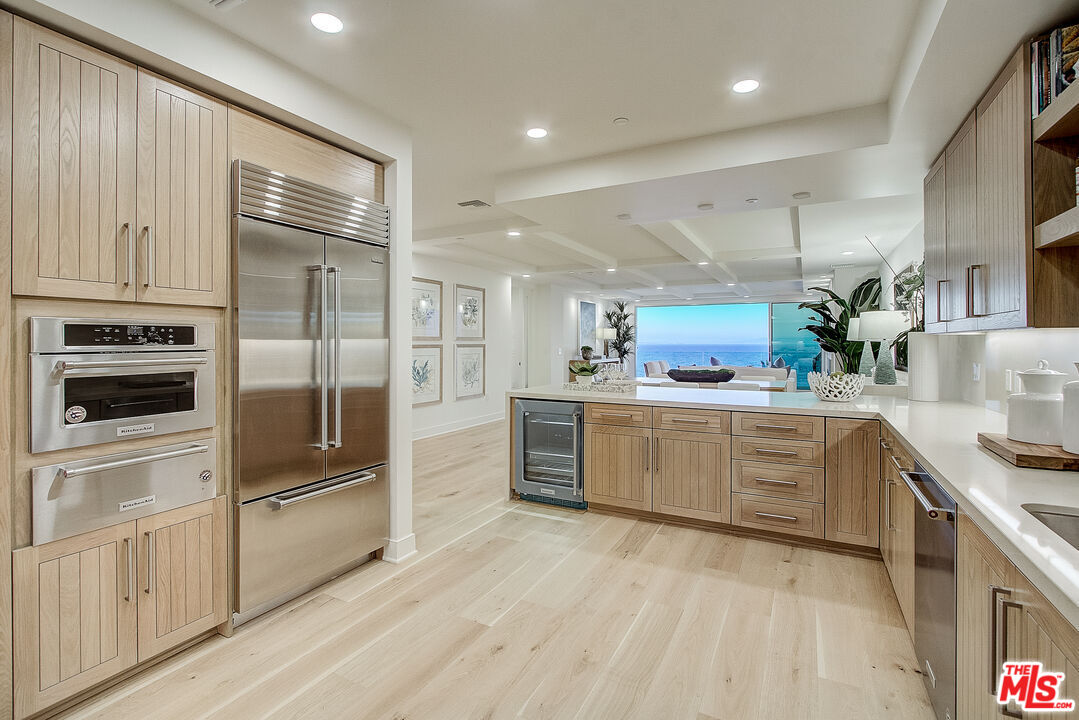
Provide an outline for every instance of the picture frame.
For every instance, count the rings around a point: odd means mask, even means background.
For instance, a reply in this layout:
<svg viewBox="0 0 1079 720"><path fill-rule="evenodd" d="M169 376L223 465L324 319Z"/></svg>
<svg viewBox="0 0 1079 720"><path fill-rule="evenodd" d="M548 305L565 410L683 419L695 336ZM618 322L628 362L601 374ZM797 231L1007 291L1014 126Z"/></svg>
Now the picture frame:
<svg viewBox="0 0 1079 720"><path fill-rule="evenodd" d="M486 346L482 344L456 344L455 348L454 379L456 400L484 397L486 393Z"/></svg>
<svg viewBox="0 0 1079 720"><path fill-rule="evenodd" d="M596 347L597 342L597 308L596 303L582 300L579 301L578 324L579 327L578 350L583 346ZM594 353L597 355L603 354L601 353Z"/></svg>
<svg viewBox="0 0 1079 720"><path fill-rule="evenodd" d="M412 407L419 407L440 404L443 400L443 346L431 344L413 345L411 361L411 385L413 393Z"/></svg>
<svg viewBox="0 0 1079 720"><path fill-rule="evenodd" d="M486 310L485 305L485 288L456 284L454 296L455 336L457 340L485 340L485 335Z"/></svg>
<svg viewBox="0 0 1079 720"><path fill-rule="evenodd" d="M411 315L412 337L414 341L442 341L442 333L443 282L436 280L418 277L413 277L411 285Z"/></svg>

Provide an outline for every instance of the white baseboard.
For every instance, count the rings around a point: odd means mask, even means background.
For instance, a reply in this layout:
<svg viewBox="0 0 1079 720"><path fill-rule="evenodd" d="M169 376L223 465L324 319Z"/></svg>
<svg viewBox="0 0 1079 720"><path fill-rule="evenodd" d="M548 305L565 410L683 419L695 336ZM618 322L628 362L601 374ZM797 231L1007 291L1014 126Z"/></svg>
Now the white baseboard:
<svg viewBox="0 0 1079 720"><path fill-rule="evenodd" d="M452 422L425 428L413 429L413 440L431 437L461 430L485 424L502 420L505 418L505 411L479 416L472 417Z"/></svg>
<svg viewBox="0 0 1079 720"><path fill-rule="evenodd" d="M401 562L417 553L416 537L413 532L408 535L399 539L390 539L385 548L382 559L388 562L396 564Z"/></svg>

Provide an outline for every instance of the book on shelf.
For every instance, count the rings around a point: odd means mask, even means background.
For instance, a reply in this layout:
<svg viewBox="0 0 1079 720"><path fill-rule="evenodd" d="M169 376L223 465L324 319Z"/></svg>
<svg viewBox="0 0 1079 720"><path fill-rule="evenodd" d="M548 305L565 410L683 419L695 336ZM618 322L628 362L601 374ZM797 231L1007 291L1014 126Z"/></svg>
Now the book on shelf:
<svg viewBox="0 0 1079 720"><path fill-rule="evenodd" d="M1031 105L1032 117L1037 117L1058 96L1076 80L1076 66L1079 61L1079 23L1055 29L1045 35L1037 36L1031 40Z"/></svg>

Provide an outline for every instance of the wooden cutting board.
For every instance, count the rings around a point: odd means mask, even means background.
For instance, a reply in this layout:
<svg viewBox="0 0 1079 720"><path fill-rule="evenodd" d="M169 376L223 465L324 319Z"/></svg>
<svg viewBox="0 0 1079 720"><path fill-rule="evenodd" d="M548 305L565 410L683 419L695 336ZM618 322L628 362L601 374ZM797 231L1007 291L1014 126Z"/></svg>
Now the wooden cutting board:
<svg viewBox="0 0 1079 720"><path fill-rule="evenodd" d="M1066 452L1059 446L1044 445L1020 442L1008 439L1005 434L978 433L978 441L990 451L1017 467L1059 470L1079 471L1079 455Z"/></svg>

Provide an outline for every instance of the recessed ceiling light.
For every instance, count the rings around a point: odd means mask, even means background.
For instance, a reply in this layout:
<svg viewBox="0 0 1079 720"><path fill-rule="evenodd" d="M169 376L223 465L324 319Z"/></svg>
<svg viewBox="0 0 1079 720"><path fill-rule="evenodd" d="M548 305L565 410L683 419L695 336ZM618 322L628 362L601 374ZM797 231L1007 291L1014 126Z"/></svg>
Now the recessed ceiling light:
<svg viewBox="0 0 1079 720"><path fill-rule="evenodd" d="M842 255L846 256L850 256L854 254L854 251L848 251L850 250L846 251L842 251L841 254Z"/></svg>
<svg viewBox="0 0 1079 720"><path fill-rule="evenodd" d="M792 198L800 200L807 199L811 197L811 193L807 191L801 191L793 193Z"/></svg>
<svg viewBox="0 0 1079 720"><path fill-rule="evenodd" d="M521 236L521 231L512 230L507 232L508 237L517 237Z"/></svg>
<svg viewBox="0 0 1079 720"><path fill-rule="evenodd" d="M616 216L616 220L617 219L621 221L627 221L631 219L631 215L628 213L621 213Z"/></svg>
<svg viewBox="0 0 1079 720"><path fill-rule="evenodd" d="M699 261L697 264L700 266L705 266L709 264L709 262L707 261Z"/></svg>
<svg viewBox="0 0 1079 720"><path fill-rule="evenodd" d="M746 198L745 202L750 204L754 204L760 201L757 197Z"/></svg>
<svg viewBox="0 0 1079 720"><path fill-rule="evenodd" d="M727 286L729 287L733 287L737 284L735 283L727 283Z"/></svg>
<svg viewBox="0 0 1079 720"><path fill-rule="evenodd" d="M548 135L548 131L543 128L536 127L530 129L526 131L526 135L531 138L536 139L540 139L544 138Z"/></svg>
<svg viewBox="0 0 1079 720"><path fill-rule="evenodd" d="M611 268L607 268L607 272L611 273L616 272L616 268L612 267Z"/></svg>
<svg viewBox="0 0 1079 720"><path fill-rule="evenodd" d="M822 279L826 279L830 276L826 275L820 275L819 277Z"/></svg>
<svg viewBox="0 0 1079 720"><path fill-rule="evenodd" d="M662 286L657 286L656 289L658 290L662 290L665 288Z"/></svg>
<svg viewBox="0 0 1079 720"><path fill-rule="evenodd" d="M628 124L629 120L627 117L621 116L613 119L612 123L617 126L623 126Z"/></svg>
<svg viewBox="0 0 1079 720"><path fill-rule="evenodd" d="M740 94L750 93L758 89L760 84L759 81L751 79L746 79L736 82L732 87L733 91Z"/></svg>
<svg viewBox="0 0 1079 720"><path fill-rule="evenodd" d="M525 278L529 278L532 276L529 274L522 274L522 277Z"/></svg>
<svg viewBox="0 0 1079 720"><path fill-rule="evenodd" d="M709 211L714 208L714 204L709 202L703 202L697 205L697 209L701 211Z"/></svg>
<svg viewBox="0 0 1079 720"><path fill-rule="evenodd" d="M319 12L312 15L310 19L313 26L320 31L331 34L339 33L343 28L343 22L337 17L331 14Z"/></svg>

